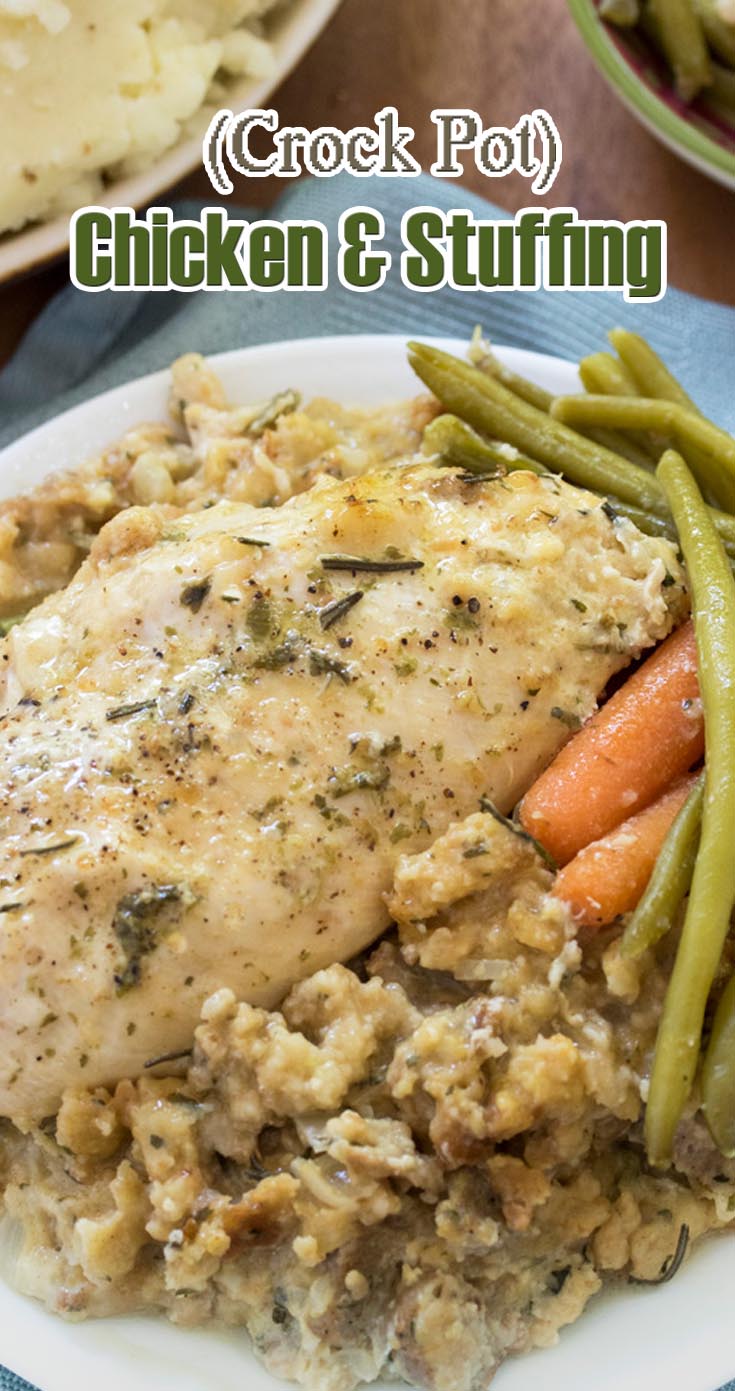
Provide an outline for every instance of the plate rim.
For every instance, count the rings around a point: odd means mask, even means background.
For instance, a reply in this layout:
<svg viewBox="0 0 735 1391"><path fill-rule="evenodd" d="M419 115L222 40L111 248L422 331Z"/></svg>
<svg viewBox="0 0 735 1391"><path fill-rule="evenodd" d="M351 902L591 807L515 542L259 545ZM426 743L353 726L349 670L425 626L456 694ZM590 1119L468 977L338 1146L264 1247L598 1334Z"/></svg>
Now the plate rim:
<svg viewBox="0 0 735 1391"><path fill-rule="evenodd" d="M401 334L362 333L346 333L307 336L242 346L204 355L208 365L216 371L244 361L266 358L277 358L284 349L302 351L310 356L334 352L351 354L358 344L360 350L400 347L405 351L410 338ZM143 373L78 402L19 436L0 449L0 474L7 465L16 466L15 457L43 443L47 434L61 426L79 421L90 408L114 407L125 394L146 387L166 386L172 369L170 362L167 366ZM575 361L555 355L509 345L493 343L493 351L510 366L526 363L539 365L552 364L555 368L576 369ZM466 352L469 338L449 335L421 335L422 341L456 354ZM113 444L120 431L111 425L109 444ZM419 395L424 389L416 377L416 391ZM100 446L94 445L92 453Z"/></svg>

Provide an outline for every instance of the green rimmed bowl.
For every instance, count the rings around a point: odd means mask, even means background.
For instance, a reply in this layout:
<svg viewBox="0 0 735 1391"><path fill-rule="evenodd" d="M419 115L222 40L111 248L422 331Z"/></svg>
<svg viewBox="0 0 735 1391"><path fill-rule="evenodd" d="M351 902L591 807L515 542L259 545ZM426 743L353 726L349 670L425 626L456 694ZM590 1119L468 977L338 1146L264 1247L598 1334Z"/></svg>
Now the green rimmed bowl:
<svg viewBox="0 0 735 1391"><path fill-rule="evenodd" d="M601 20L596 0L568 0L569 9L587 47L601 72L620 99L652 134L691 165L735 191L735 123L697 101L689 106L681 100L663 63L648 45L633 31L618 29Z"/></svg>

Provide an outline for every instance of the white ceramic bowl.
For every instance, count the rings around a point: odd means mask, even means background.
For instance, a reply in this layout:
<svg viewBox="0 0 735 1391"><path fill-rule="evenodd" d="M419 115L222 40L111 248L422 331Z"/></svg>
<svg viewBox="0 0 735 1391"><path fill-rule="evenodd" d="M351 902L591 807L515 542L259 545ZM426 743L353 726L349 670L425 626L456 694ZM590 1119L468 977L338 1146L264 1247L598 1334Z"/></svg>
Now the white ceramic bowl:
<svg viewBox="0 0 735 1391"><path fill-rule="evenodd" d="M732 1235L711 1238L695 1250L671 1284L649 1289L628 1288L593 1301L578 1323L563 1331L558 1346L506 1362L493 1384L493 1391L526 1391L533 1385L551 1391L705 1391L712 1391L735 1373L735 1353L731 1330L735 1291L735 1248ZM156 1318L134 1317L66 1324L11 1290L0 1278L0 1360L45 1391L74 1391L99 1384L112 1391L210 1391L294 1391L264 1371L250 1350L245 1333L205 1330L185 1331ZM304 340L230 352L211 359L233 401L246 404L290 385L309 395L328 395L343 403L368 406L403 399L421 390L407 363L405 340L395 337L353 337ZM53 468L68 467L112 442L136 422L165 417L168 373L160 372L104 394L33 431L0 453L0 497L34 484ZM521 350L498 349L507 364L557 394L579 389L576 368L570 363ZM450 351L464 353L465 343L440 341ZM377 1383L373 1391L395 1391L395 1384Z"/></svg>
<svg viewBox="0 0 735 1391"><path fill-rule="evenodd" d="M273 69L266 79L256 81L247 77L233 81L228 89L228 104L235 110L261 106L297 64L340 5L341 0L293 0L292 4L273 23L272 36L274 51ZM151 166L139 174L110 183L100 200L104 205L141 207L152 202L156 197L198 167L201 162L201 147L211 114L211 107L206 107L194 121L188 134ZM37 267L65 251L69 243L67 215L48 222L30 225L15 233L0 235L0 283Z"/></svg>

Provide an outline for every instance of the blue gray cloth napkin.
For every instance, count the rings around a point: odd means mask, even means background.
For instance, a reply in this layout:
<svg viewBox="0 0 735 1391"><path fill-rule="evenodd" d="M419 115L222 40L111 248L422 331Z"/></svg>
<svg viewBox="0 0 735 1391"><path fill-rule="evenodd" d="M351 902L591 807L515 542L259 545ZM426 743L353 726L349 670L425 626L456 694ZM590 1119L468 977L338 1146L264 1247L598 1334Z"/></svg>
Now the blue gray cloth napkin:
<svg viewBox="0 0 735 1391"><path fill-rule="evenodd" d="M182 351L195 349L204 353L313 335L371 332L468 336L478 322L493 341L574 359L605 346L605 331L619 322L646 335L704 410L722 424L735 429L735 311L673 290L654 305L626 304L619 292L468 293L447 289L423 295L402 286L399 275L401 215L410 208L428 204L447 209L460 205L485 218L503 216L501 211L453 183L422 178L359 180L342 174L334 179L303 182L286 192L274 211L276 217L320 219L328 228L334 251L339 214L346 208L367 203L382 212L387 226L386 246L393 254L393 267L382 289L359 294L338 285L333 256L329 289L318 293L106 292L91 294L68 287L40 314L9 366L0 375L0 446L63 409L108 388L169 364ZM179 205L178 215L197 213L196 205Z"/></svg>
<svg viewBox="0 0 735 1391"><path fill-rule="evenodd" d="M339 215L350 206L369 204L384 214L387 231L385 247L393 253L393 267L382 289L359 295L338 285L333 256L329 289L320 293L199 293L189 294L141 292L85 294L69 286L53 300L35 322L9 365L0 374L0 447L68 407L109 388L165 366L183 351L217 352L238 347L311 336L351 333L384 333L469 336L477 323L494 342L530 349L574 360L605 345L606 330L619 323L647 336L703 410L727 428L735 430L735 311L671 289L656 305L630 305L616 292L464 293L448 289L421 295L402 286L399 274L401 216L410 208L422 205L469 208L478 218L503 217L502 211L453 183L422 179L358 181L343 174L334 179L301 183L284 195L272 213L280 219L319 219L327 226L334 249ZM0 1391L33 1391L26 1382L0 1366ZM175 210L179 216L196 213L197 205L181 204ZM734 1381L721 1391L735 1391Z"/></svg>

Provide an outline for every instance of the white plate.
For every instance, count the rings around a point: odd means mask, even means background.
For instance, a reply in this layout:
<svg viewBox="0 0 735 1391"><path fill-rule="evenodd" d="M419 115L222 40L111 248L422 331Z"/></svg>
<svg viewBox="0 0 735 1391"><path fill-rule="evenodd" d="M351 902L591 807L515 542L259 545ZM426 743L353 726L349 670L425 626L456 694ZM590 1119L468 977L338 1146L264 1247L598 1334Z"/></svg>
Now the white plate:
<svg viewBox="0 0 735 1391"><path fill-rule="evenodd" d="M535 1384L547 1391L678 1391L712 1391L735 1373L735 1348L731 1331L735 1296L735 1249L729 1236L706 1241L668 1286L620 1291L595 1301L578 1323L563 1331L558 1347L508 1361L493 1383L493 1391L526 1391ZM199 1391L285 1391L284 1385L267 1374L251 1354L245 1334L179 1330L158 1319L135 1317L66 1325L0 1283L0 1360L46 1391L76 1391L99 1383L113 1391ZM416 391L416 381L407 365L404 340L391 337L349 337L308 340L231 352L212 359L234 401L245 403L290 385L308 394L328 395L346 404L369 405L399 399ZM0 455L0 495L9 495L55 468L68 466L112 441L132 424L165 412L167 373L159 373L103 395L32 432ZM499 353L508 364L553 391L575 390L578 383L573 364L510 348ZM460 352L464 345L448 341L441 345Z"/></svg>
<svg viewBox="0 0 735 1391"><path fill-rule="evenodd" d="M408 365L404 339L393 336L369 335L303 339L226 352L208 357L233 401L240 403L257 402L284 388L294 387L307 397L328 395L346 404L371 406L406 398L422 388ZM36 428L0 452L0 498L11 496L39 481L47 472L72 467L116 440L124 432L141 421L165 419L170 375L166 369L109 391ZM567 362L518 349L503 348L500 354L514 369L560 393L580 388L575 367ZM451 351L465 353L466 343L458 340L431 339Z"/></svg>
<svg viewBox="0 0 735 1391"><path fill-rule="evenodd" d="M235 111L262 106L298 63L340 5L341 0L292 0L292 4L273 23L271 34L274 52L273 68L267 78L259 81L245 77L228 84L227 105ZM205 107L189 128L190 132L151 166L140 173L111 183L97 201L104 206L130 206L138 208L151 203L163 191L168 189L201 164L201 147L211 114L211 105ZM0 283L22 273L27 272L64 252L69 245L69 217L64 216L0 236Z"/></svg>

